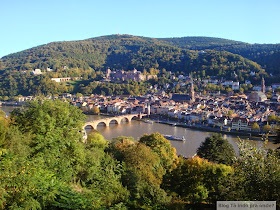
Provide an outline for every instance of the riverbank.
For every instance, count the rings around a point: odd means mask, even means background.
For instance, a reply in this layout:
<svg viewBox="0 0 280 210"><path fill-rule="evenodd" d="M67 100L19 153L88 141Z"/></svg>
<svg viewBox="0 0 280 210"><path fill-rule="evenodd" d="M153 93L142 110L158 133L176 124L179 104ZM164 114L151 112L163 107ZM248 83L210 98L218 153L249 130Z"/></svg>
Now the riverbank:
<svg viewBox="0 0 280 210"><path fill-rule="evenodd" d="M236 136L251 137L264 138L262 137L267 136L269 139L269 141L273 141L276 137L278 135L274 134L268 134L268 135L258 132L248 131L224 130L217 128L207 126L199 125L192 125L185 123L179 123L175 121L157 120L151 120L154 122L169 125L173 127L177 126L178 127L188 128L190 129L209 132L219 133Z"/></svg>
<svg viewBox="0 0 280 210"><path fill-rule="evenodd" d="M12 102L0 102L0 106L15 106L18 107L23 106L27 103Z"/></svg>

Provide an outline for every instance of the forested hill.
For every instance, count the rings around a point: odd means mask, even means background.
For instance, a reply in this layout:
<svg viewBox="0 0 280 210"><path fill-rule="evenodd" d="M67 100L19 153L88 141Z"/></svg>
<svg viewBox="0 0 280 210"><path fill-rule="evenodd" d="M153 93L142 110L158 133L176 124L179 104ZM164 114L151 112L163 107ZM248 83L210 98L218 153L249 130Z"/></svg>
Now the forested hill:
<svg viewBox="0 0 280 210"><path fill-rule="evenodd" d="M247 44L247 43L231 40L219 38L209 37L183 37L179 38L161 38L157 39L167 44L185 49L195 50L199 50L212 49L219 47L232 46Z"/></svg>
<svg viewBox="0 0 280 210"><path fill-rule="evenodd" d="M148 70L151 68L156 68L160 70L165 69L169 71L186 73L195 72L198 74L215 75L227 77L231 77L234 70L241 78L249 78L248 73L252 71L263 74L261 67L256 63L244 58L241 56L226 52L208 51L205 54L198 51L183 49L179 47L168 45L164 40L126 35L111 35L79 41L57 42L47 44L9 55L2 58L0 62L0 70L11 73L26 71L30 71L36 68L39 68L44 71L49 67L53 69L57 76L66 76L67 72L62 74L63 67L66 66L70 69L77 69L74 76L82 75L82 71L94 69L95 70L104 70L109 67L113 69L120 69L129 70L135 68L141 71Z"/></svg>
<svg viewBox="0 0 280 210"><path fill-rule="evenodd" d="M125 35L109 35L111 36L106 36L83 40L79 41L55 42L33 48L6 56L2 58L2 64L0 67L1 70L31 70L35 68L45 69L50 67L56 70L66 65L70 68L73 68L77 67L83 69L100 69L109 67L112 68L124 68L124 70L136 68L142 70L145 68L157 67L157 62L171 61L182 54L179 48L165 44L161 44L158 40L154 39ZM188 51L184 50L186 54L190 52Z"/></svg>
<svg viewBox="0 0 280 210"><path fill-rule="evenodd" d="M276 76L280 74L280 44L251 44L230 40L217 38L207 37L184 37L180 38L168 38L158 39L167 44L185 49L194 50L202 50L209 49L217 51L227 51L236 54L238 54L246 58L256 62L262 66L269 73L271 73Z"/></svg>

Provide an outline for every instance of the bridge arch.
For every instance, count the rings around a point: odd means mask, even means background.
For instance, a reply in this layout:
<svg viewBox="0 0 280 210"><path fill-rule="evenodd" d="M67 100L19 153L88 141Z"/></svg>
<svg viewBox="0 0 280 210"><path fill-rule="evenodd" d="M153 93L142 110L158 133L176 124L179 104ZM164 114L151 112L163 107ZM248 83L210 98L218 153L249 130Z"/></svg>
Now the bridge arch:
<svg viewBox="0 0 280 210"><path fill-rule="evenodd" d="M119 120L117 119L111 119L109 122L109 124L112 124L112 122L116 122L114 123L118 125L119 124L120 124Z"/></svg>
<svg viewBox="0 0 280 210"><path fill-rule="evenodd" d="M96 128L91 124L86 124L84 127L84 129L91 127L89 128L94 129Z"/></svg>
<svg viewBox="0 0 280 210"><path fill-rule="evenodd" d="M105 121L101 121L97 123L96 126L97 129L97 126L104 125L106 128L108 125Z"/></svg>
<svg viewBox="0 0 280 210"><path fill-rule="evenodd" d="M130 122L132 120L127 117L124 117L119 121L122 122Z"/></svg>
<svg viewBox="0 0 280 210"><path fill-rule="evenodd" d="M136 116L132 116L131 119L132 120L140 119L139 118L137 114Z"/></svg>

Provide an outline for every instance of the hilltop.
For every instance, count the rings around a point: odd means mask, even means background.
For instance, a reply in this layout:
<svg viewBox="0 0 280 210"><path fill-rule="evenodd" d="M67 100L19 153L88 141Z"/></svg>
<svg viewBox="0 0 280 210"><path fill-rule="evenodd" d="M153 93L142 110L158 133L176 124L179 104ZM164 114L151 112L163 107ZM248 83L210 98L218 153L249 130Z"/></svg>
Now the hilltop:
<svg viewBox="0 0 280 210"><path fill-rule="evenodd" d="M209 51L211 56L206 56L192 49L183 49L184 46L179 45L175 46L176 38L171 39L175 42L171 45L167 40L127 35L110 35L78 41L59 42L55 42L36 47L6 56L1 59L0 70L5 71L16 71L32 70L36 68L45 69L50 66L53 70L58 70L64 66L71 68L103 70L109 67L115 69L122 69L127 70L135 68L141 71L152 68L165 69L169 71L189 73L194 71L209 70L217 68L221 65L226 66L236 66L230 69L236 71L243 69L261 71L261 67L255 63L236 55L227 52L217 51L213 50ZM186 40L194 40L202 46L202 43L210 45L216 39L215 46L220 42L220 46L236 42L221 39L205 38L201 41L202 38L190 38Z"/></svg>
<svg viewBox="0 0 280 210"><path fill-rule="evenodd" d="M225 39L209 37L184 37L180 38L168 38L158 39L163 41L167 44L185 49L194 50L202 50L209 49L217 51L227 51L236 54L240 55L245 58L249 59L259 64L269 73L279 77L280 71L280 44L251 44L243 42ZM279 79L275 79L276 82Z"/></svg>
<svg viewBox="0 0 280 210"><path fill-rule="evenodd" d="M245 43L225 39L205 37L194 37L172 38L161 39L128 35L109 35L77 41L54 42L29 49L16 53L5 56L0 60L0 95L34 94L42 92L50 92L39 90L47 86L49 90L58 89L66 91L65 87L59 88L49 80L53 77L82 77L89 82L93 80L98 80L102 78L102 74L107 68L129 70L136 69L143 72L150 72L156 69L162 72L170 71L176 74L187 74L192 73L195 78L203 78L209 76L214 76L218 78L231 79L243 82L250 79L254 84L259 83L261 76L266 77L266 81L278 80L279 56L279 50L278 45L252 45ZM37 68L42 70L45 74L39 77L32 76L30 72ZM274 77L269 77L269 73L273 73Z"/></svg>
<svg viewBox="0 0 280 210"><path fill-rule="evenodd" d="M165 43L170 45L179 47L184 49L197 50L213 49L217 47L233 46L247 44L247 43L237 41L226 39L211 37L202 37L197 36L195 37L189 36L191 37L183 37L175 38L177 37L171 38L159 38L158 40L165 42Z"/></svg>

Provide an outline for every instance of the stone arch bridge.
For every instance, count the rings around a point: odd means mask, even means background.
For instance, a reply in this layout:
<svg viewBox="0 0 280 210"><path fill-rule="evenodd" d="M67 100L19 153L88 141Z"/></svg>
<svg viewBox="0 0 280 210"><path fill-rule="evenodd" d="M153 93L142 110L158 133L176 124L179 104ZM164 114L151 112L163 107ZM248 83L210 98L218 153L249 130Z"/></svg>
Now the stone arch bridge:
<svg viewBox="0 0 280 210"><path fill-rule="evenodd" d="M107 128L111 122L115 122L116 124L120 124L124 119L127 122L131 122L131 121L133 118L140 119L144 116L148 115L147 114L143 114L139 113L141 114L131 114L123 115L112 117L102 119L86 122L83 127L84 129L88 126L92 127L91 128L96 130L98 125L101 124L105 125Z"/></svg>

